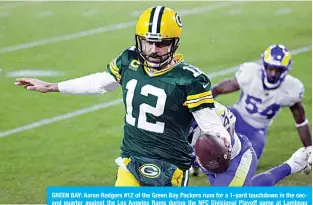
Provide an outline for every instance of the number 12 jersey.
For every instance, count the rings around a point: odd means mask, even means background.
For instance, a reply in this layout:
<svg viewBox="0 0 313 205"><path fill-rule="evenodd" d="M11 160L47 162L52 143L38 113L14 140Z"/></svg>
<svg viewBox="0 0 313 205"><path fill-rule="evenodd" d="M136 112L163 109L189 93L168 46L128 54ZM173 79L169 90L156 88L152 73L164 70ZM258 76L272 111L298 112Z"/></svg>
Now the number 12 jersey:
<svg viewBox="0 0 313 205"><path fill-rule="evenodd" d="M188 141L188 133L193 120L192 112L209 107L214 109L214 103L211 91L211 85L208 77L197 68L188 64L184 61L182 55L175 55L174 58L176 62L175 66L166 68L161 70L156 70L146 67L141 63L139 54L134 47L126 50L117 58L112 61L107 67L109 72L122 86L123 97L126 113L125 113L124 136L121 148L121 156L124 157L136 156L147 157L166 161L175 165L181 169L186 170L190 167L191 157L190 147Z"/></svg>

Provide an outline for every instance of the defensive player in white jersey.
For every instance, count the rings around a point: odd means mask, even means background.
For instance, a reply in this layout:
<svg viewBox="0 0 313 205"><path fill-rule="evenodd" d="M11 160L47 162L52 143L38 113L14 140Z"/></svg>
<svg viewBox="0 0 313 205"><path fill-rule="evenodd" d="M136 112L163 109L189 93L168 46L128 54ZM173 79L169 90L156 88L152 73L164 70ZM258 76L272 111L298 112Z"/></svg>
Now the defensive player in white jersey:
<svg viewBox="0 0 313 205"><path fill-rule="evenodd" d="M292 60L291 54L285 46L275 44L266 49L264 53L261 55L262 65L255 63L243 63L233 78L224 81L211 88L214 98L221 94L225 94L241 90L240 97L236 104L229 108L233 112L237 119L236 124L236 131L243 134L248 137L252 144L258 158L260 158L265 144L268 127L281 107L289 107L294 117L296 123L295 125L297 129L304 146L309 146L312 144L311 139L311 134L303 105L301 101L304 94L304 87L300 80L292 76L288 73L291 68Z"/></svg>
<svg viewBox="0 0 313 205"><path fill-rule="evenodd" d="M257 166L258 161L255 152L252 147L251 143L246 136L236 133L235 126L236 118L231 111L221 104L215 101L215 110L223 124L231 136L231 147L232 145L231 162L226 172L217 174L208 171L204 168L201 168L203 172L207 175L211 185L214 186L272 186L291 174L304 170L311 162L311 147L304 148L304 147L297 150L291 157L291 158L282 164L267 171L254 176ZM195 121L190 132L189 139L191 145L195 145L196 141L201 135L201 130L197 125L196 121ZM194 154L193 166L195 167L199 166L198 162Z"/></svg>

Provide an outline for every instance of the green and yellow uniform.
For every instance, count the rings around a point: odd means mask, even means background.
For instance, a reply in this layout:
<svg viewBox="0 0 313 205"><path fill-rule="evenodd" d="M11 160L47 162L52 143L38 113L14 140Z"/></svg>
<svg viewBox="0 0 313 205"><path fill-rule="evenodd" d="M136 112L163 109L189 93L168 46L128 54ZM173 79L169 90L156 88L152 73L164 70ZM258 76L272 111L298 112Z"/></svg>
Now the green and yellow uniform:
<svg viewBox="0 0 313 205"><path fill-rule="evenodd" d="M124 159L128 169L132 169L130 165L132 161L140 161L139 166L151 163L157 166L157 169L149 167L146 172L154 177L164 170L159 170L160 166L159 162L163 162L167 164L173 165L173 170L181 179L184 172L190 167L191 159L191 153L187 137L193 118L192 112L208 107L213 108L214 104L213 98L210 90L211 86L208 77L197 68L185 62L182 55L175 55L174 58L177 63L172 67L158 71L145 66L139 61L140 57L136 49L133 47L126 50L117 58L108 65L108 72L121 84L123 93L123 100L126 110L123 141L121 147L121 155ZM141 176L135 176L138 185L147 184L137 178Z"/></svg>

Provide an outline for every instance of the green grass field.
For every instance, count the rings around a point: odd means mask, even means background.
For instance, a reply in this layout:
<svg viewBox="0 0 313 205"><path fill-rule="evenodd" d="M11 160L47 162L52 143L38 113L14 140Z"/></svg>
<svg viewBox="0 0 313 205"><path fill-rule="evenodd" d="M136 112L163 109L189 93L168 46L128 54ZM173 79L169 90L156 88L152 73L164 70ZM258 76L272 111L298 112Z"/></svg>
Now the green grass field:
<svg viewBox="0 0 313 205"><path fill-rule="evenodd" d="M104 70L110 61L134 43L134 21L139 17L133 14L159 3L147 2L63 2L38 3L22 2L16 6L11 2L0 2L0 89L0 136L6 131L45 119L50 119L57 116L95 105L109 102L121 98L121 90L100 96L64 96L57 94L47 94L31 93L19 87L14 86L14 78L8 77L9 72L28 69L39 70L50 70L64 72L64 76L38 77L41 79L55 82ZM64 120L57 120L52 123L10 134L0 138L0 204L11 203L45 203L46 186L54 185L97 185L110 186L114 184L117 167L113 161L119 154L119 147L123 133L123 125L124 105L119 103L108 107ZM184 54L186 61L199 67L207 73L215 72L248 61L258 59L265 48L274 43L285 44L292 50L312 45L312 2L247 2L243 3L215 2L161 2L166 5L181 12L184 28L180 52ZM270 129L264 154L259 164L258 172L266 170L287 160L301 145L289 108L284 108L278 115ZM291 73L305 84L306 91L304 100L307 116L311 123L312 83L312 51L307 51L294 56L294 68ZM312 185L311 176L298 173L285 179L279 185ZM231 95L218 97L218 101L229 106L237 100L238 92ZM190 180L190 185L210 185L205 176ZM233 75L233 73L213 78L211 82L216 83ZM126 27L118 29L116 24L128 23ZM100 27L102 32L91 31ZM63 36L67 34L76 34L69 36ZM77 34L89 30L89 32Z"/></svg>

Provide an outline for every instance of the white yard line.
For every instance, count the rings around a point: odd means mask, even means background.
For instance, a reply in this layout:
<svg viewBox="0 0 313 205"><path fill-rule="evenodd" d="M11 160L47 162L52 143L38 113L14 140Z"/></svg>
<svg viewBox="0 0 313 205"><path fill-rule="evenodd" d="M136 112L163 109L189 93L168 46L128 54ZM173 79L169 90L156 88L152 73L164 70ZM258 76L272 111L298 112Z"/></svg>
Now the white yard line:
<svg viewBox="0 0 313 205"><path fill-rule="evenodd" d="M282 8L284 9L279 9L275 11L275 14L278 15L284 15L288 14L292 12L292 9L290 8Z"/></svg>
<svg viewBox="0 0 313 205"><path fill-rule="evenodd" d="M133 10L135 11L131 11L130 15L136 17L137 17L141 14L142 10Z"/></svg>
<svg viewBox="0 0 313 205"><path fill-rule="evenodd" d="M109 107L122 103L122 98L96 105L77 110L76 111L57 116L49 119L45 119L26 125L22 126L9 130L1 132L0 133L0 137L5 137L28 130L32 129L63 120L69 119L80 115L92 112ZM238 69L239 65L232 67L208 74L211 80L212 79L216 77L223 76L227 75L234 72ZM312 45L308 46L297 49L291 51L293 55L297 55L303 53L308 52L312 50ZM256 63L259 60L255 60Z"/></svg>
<svg viewBox="0 0 313 205"><path fill-rule="evenodd" d="M48 38L21 44L10 46L4 48L0 48L0 54L4 53L17 51L30 48L36 47L68 40L72 40L80 38L105 32L114 31L134 26L136 23L136 21L128 21L130 22L126 22L113 25L109 26L100 27L95 29L87 30L75 33L69 34L64 35L52 38ZM199 7L187 10L181 10L180 16L196 15L207 12L212 11L217 9L231 6L237 4L244 3L248 3L246 2L224 2L220 3L220 2L215 4L207 6Z"/></svg>
<svg viewBox="0 0 313 205"><path fill-rule="evenodd" d="M5 11L1 12L0 10L0 17L5 18L3 17L7 17L11 14L10 13L9 11Z"/></svg>
<svg viewBox="0 0 313 205"><path fill-rule="evenodd" d="M208 74L209 78L211 78L211 79L216 77L223 76L227 75L236 71L239 67L237 67L240 65L235 66L228 68L220 70L221 71L214 72L210 74ZM292 55L297 55L299 54L308 52L312 50L312 46L310 45L311 46L307 46L297 49L291 51ZM257 63L261 61L259 60L255 60L256 61L253 61Z"/></svg>
<svg viewBox="0 0 313 205"><path fill-rule="evenodd" d="M37 4L42 2L40 1L35 1L33 2L7 2L1 5L0 6L0 10L3 9L12 9L20 7L27 6L33 4Z"/></svg>
<svg viewBox="0 0 313 205"><path fill-rule="evenodd" d="M17 51L30 48L41 46L45 45L59 42L64 41L77 39L83 37L92 35L105 32L119 30L119 29L128 28L135 25L136 21L132 21L130 22L122 23L110 26L100 27L96 29L89 30L83 31L77 33L69 34L57 37L45 39L37 41L30 42L28 43L11 46L5 48L1 48L0 50L0 54L4 53Z"/></svg>
<svg viewBox="0 0 313 205"><path fill-rule="evenodd" d="M6 75L9 77L15 78L18 77L44 77L59 76L63 76L64 74L64 72L57 71L45 69L40 70L36 69L23 69L25 70L20 70L9 72Z"/></svg>
<svg viewBox="0 0 313 205"><path fill-rule="evenodd" d="M42 11L36 14L36 17L41 18L45 17L49 17L55 14L54 13L53 11L46 10L48 11Z"/></svg>
<svg viewBox="0 0 313 205"><path fill-rule="evenodd" d="M227 12L227 15L232 16L238 15L242 13L242 10L238 9L234 10L232 10Z"/></svg>
<svg viewBox="0 0 313 205"><path fill-rule="evenodd" d="M88 10L81 13L82 18L83 17L88 17L93 16L101 12L98 11L96 10Z"/></svg>

